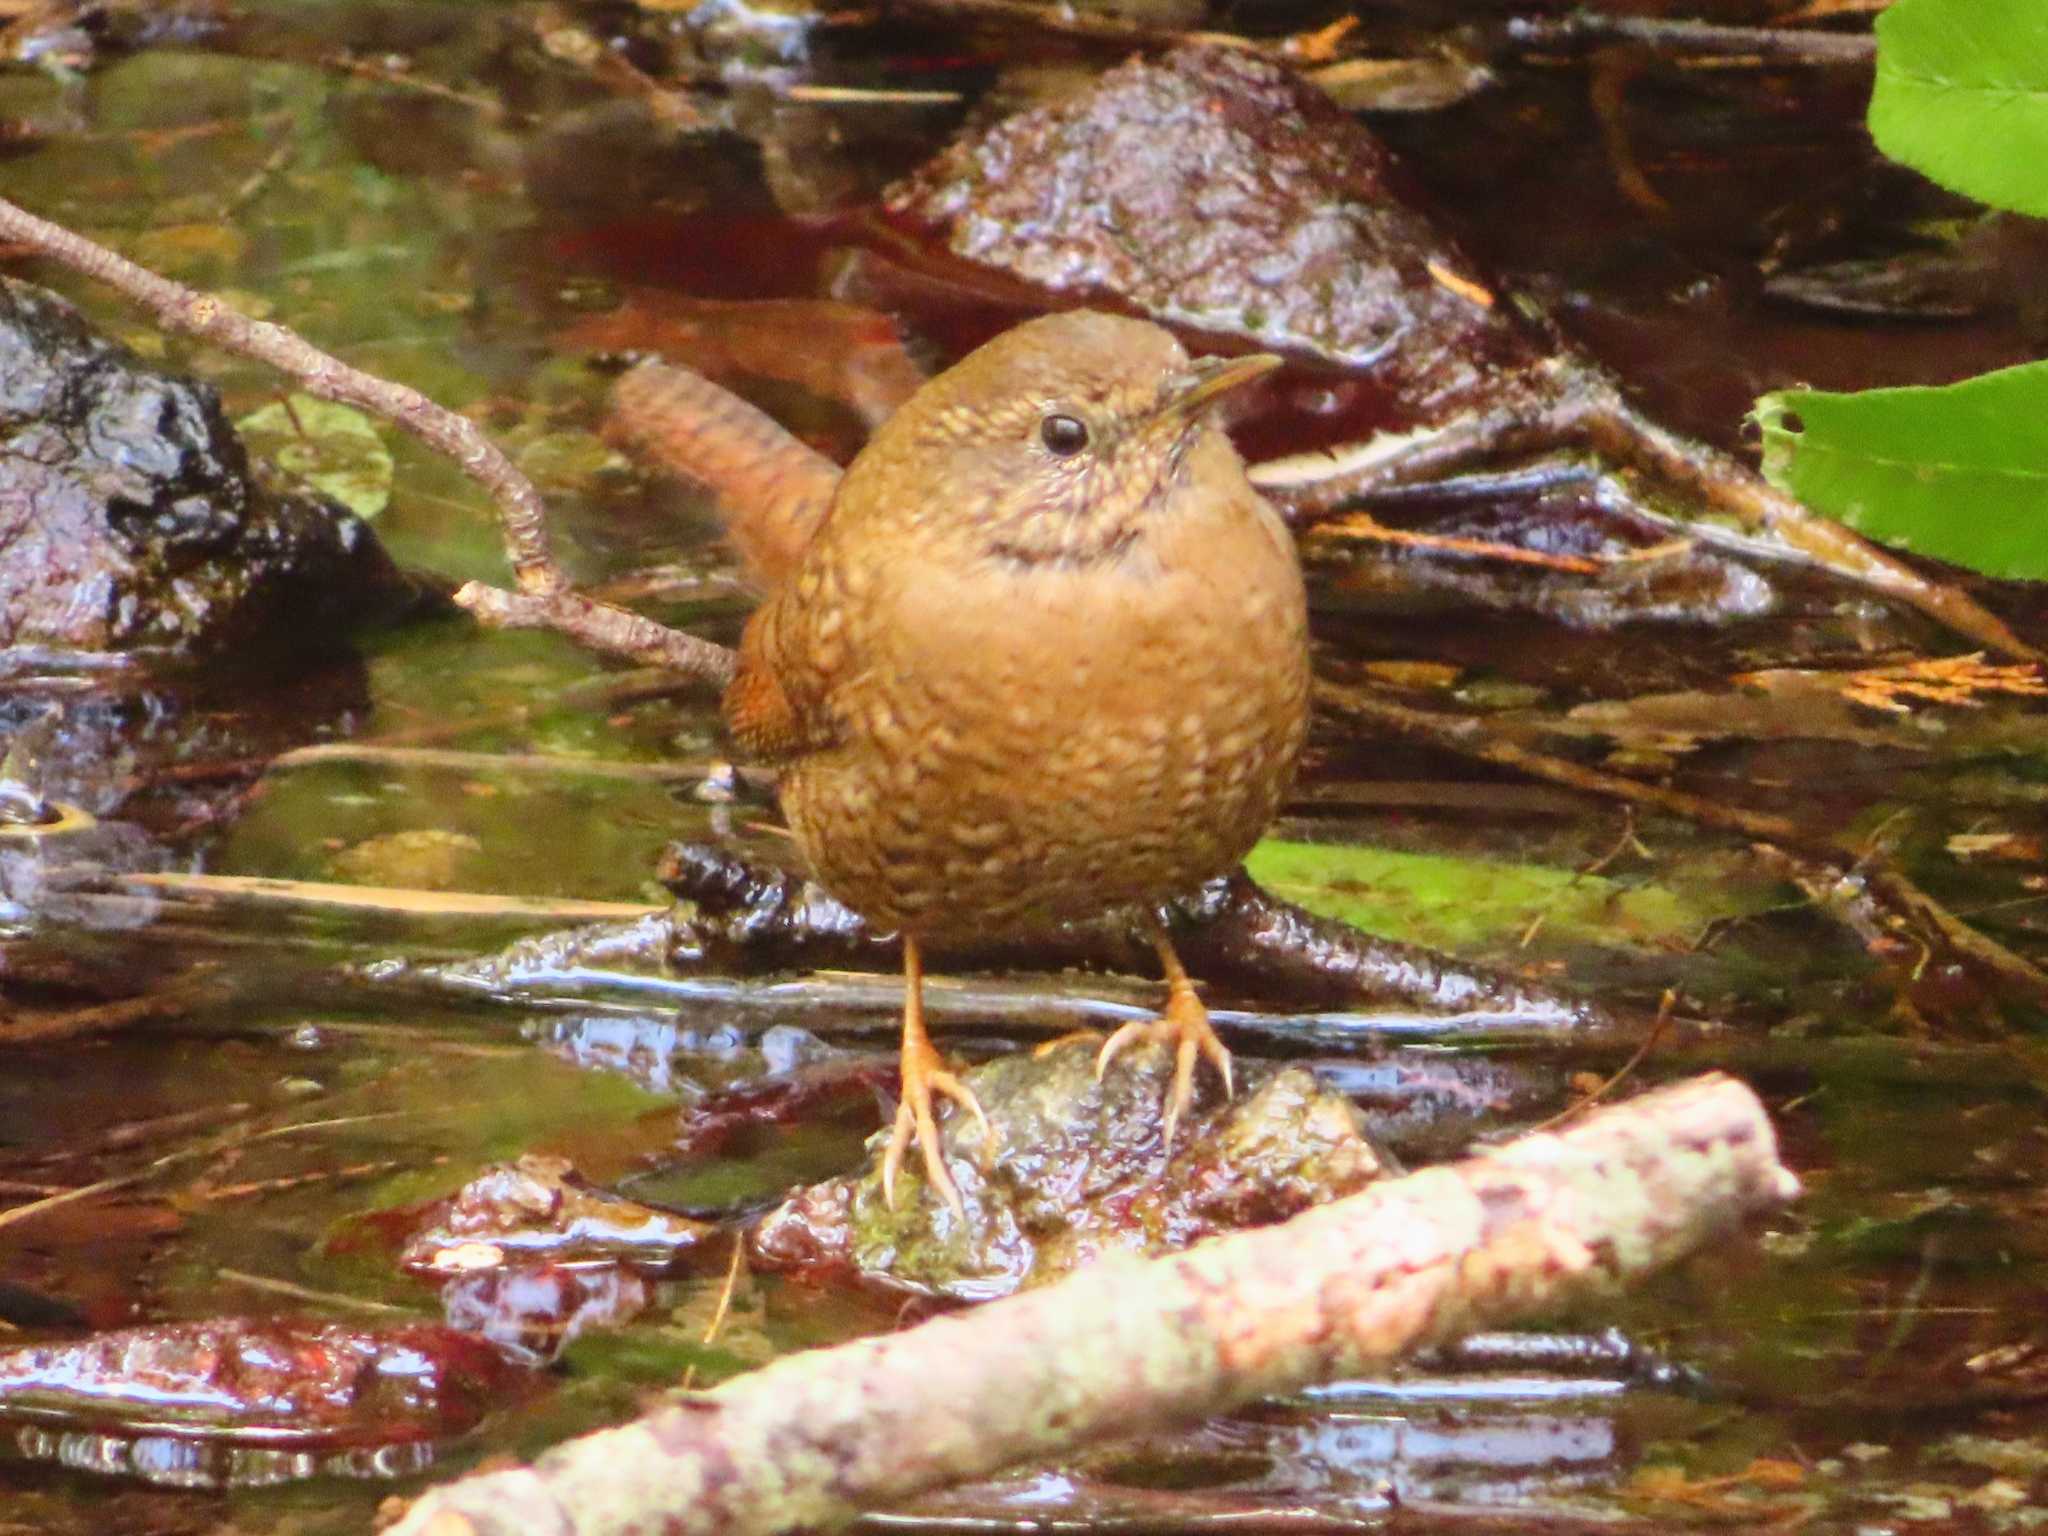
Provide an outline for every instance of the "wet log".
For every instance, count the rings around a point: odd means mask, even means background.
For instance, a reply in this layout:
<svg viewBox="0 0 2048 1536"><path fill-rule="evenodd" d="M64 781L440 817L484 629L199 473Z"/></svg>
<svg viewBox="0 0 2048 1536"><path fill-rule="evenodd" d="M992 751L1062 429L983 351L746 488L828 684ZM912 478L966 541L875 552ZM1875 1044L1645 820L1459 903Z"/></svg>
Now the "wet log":
<svg viewBox="0 0 2048 1536"><path fill-rule="evenodd" d="M1777 1207L1797 1192L1758 1100L1734 1080L1709 1075L1591 1115L1562 1133L1531 1135L1481 1156L1385 1183L1268 1229L1217 1239L1162 1260L1107 1260L1059 1284L890 1335L789 1357L710 1391L673 1398L639 1421L567 1442L528 1466L469 1477L422 1497L391 1536L585 1536L631 1531L759 1533L840 1525L862 1509L1083 1445L1206 1417L1263 1396L1297 1389L1635 1281L1748 1215Z"/></svg>
<svg viewBox="0 0 2048 1536"><path fill-rule="evenodd" d="M1177 947L1196 976L1259 995L1310 1004L1416 1010L1435 1015L1558 1030L1605 1024L1609 1017L1597 1004L1524 979L1471 966L1424 947L1383 939L1274 897L1240 870L1167 905L1163 912ZM680 969L722 966L894 964L896 939L879 933L823 889L791 872L759 867L714 844L674 843L664 851L659 878L694 910L672 920L669 959ZM1095 967L1142 974L1152 969L1128 912L1120 912L1008 941L1002 939L933 948L933 959L953 969ZM509 953L506 981L516 980L517 959Z"/></svg>

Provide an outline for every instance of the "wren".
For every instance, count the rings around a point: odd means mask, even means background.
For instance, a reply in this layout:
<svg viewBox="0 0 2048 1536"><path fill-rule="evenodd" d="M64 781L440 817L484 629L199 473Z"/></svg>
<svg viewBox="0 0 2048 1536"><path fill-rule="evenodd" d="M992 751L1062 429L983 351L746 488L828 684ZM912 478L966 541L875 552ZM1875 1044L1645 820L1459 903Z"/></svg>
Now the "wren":
<svg viewBox="0 0 2048 1536"><path fill-rule="evenodd" d="M1164 1139L1189 1104L1198 1057L1230 1081L1229 1058L1169 940L1158 905L1236 867L1275 814L1303 744L1309 689L1305 595L1292 539L1213 416L1218 401L1279 364L1271 354L1192 360L1171 333L1144 321L1079 310L1034 320L1001 335L916 391L848 467L746 628L724 715L740 746L781 769L780 804L815 878L877 928L901 934L906 975L901 1102L881 1171L888 1199L913 1136L933 1186L960 1211L934 1119L935 1094L979 1117L981 1108L931 1044L923 1018L921 945L1026 933L1123 908L1136 913L1163 964L1169 998L1158 1020L1123 1026L1100 1049L1098 1073L1134 1038L1162 1038L1177 1052Z"/></svg>

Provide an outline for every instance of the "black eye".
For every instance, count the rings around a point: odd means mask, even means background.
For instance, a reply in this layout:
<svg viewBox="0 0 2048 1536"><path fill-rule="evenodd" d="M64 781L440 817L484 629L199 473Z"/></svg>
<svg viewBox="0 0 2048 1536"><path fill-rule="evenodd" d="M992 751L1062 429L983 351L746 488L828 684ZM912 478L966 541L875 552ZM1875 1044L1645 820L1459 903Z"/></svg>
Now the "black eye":
<svg viewBox="0 0 2048 1536"><path fill-rule="evenodd" d="M1040 434L1045 447L1057 457L1070 457L1088 447L1089 431L1085 423L1073 416L1064 414L1050 414L1042 420Z"/></svg>

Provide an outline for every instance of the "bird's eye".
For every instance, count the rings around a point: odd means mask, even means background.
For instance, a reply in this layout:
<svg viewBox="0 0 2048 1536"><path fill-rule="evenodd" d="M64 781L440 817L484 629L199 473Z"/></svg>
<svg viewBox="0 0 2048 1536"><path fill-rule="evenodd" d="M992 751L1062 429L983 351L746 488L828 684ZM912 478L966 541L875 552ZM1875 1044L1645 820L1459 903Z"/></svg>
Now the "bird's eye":
<svg viewBox="0 0 2048 1536"><path fill-rule="evenodd" d="M1049 414L1042 420L1040 432L1041 440L1049 451L1060 458L1071 457L1087 447L1090 435L1086 424L1075 416L1064 414Z"/></svg>

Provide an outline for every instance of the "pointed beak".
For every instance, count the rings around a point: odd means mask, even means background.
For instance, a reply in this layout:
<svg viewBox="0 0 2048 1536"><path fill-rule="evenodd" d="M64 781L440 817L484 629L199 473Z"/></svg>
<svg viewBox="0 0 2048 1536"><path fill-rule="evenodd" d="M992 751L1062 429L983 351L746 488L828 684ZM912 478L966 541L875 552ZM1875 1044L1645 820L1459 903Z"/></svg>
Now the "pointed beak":
<svg viewBox="0 0 2048 1536"><path fill-rule="evenodd" d="M1235 357L1208 357L1195 360L1173 385L1159 408L1159 412L1190 423L1221 397L1279 368L1285 360L1271 353L1257 353Z"/></svg>

